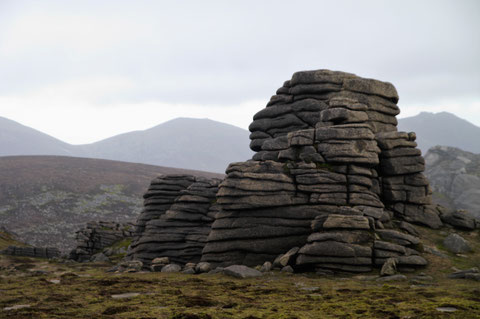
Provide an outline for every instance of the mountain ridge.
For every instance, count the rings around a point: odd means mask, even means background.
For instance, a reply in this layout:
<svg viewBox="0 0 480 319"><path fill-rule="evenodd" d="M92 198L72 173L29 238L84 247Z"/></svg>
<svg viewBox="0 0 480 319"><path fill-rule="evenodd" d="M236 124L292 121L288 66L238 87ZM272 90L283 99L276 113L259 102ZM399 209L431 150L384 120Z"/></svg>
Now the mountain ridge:
<svg viewBox="0 0 480 319"><path fill-rule="evenodd" d="M90 144L71 145L42 132L5 118L0 118L0 156L31 155L54 155L104 159L178 168L211 171L223 173L229 163L247 159L253 154L248 147L248 131L232 125L207 119L177 118L157 125L148 129L128 132L117 135Z"/></svg>

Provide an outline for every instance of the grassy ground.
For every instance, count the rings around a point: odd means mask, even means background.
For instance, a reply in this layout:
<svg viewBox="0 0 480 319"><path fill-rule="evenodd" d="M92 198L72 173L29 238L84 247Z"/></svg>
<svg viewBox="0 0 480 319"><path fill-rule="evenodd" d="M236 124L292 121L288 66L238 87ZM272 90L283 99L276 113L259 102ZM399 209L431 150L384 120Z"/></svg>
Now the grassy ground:
<svg viewBox="0 0 480 319"><path fill-rule="evenodd" d="M424 247L434 247L446 255L442 257L424 253L429 262L428 268L409 275L407 281L382 283L353 275L342 277L328 278L310 274L286 274L275 272L256 279L241 280L221 275L195 275L152 273L106 273L111 264L65 264L39 259L5 256L0 255L0 318L174 318L178 319L221 318L388 318L480 318L480 283L476 281L446 279L455 268L462 269L480 266L480 231L457 232L471 243L475 253L455 255L444 250L442 244L444 238L454 230L445 228L439 231L418 227ZM419 281L414 279L418 272L426 272L433 280ZM439 312L437 307L454 307L457 311L450 313ZM126 293L136 293L133 297L116 299L111 296ZM30 305L25 308L14 310L4 310L15 305ZM5 243L12 244L11 238L5 238ZM122 242L116 245L129 245Z"/></svg>
<svg viewBox="0 0 480 319"><path fill-rule="evenodd" d="M138 273L122 274L104 273L109 265L61 264L36 259L0 256L0 318L219 318L436 318L480 318L480 283L471 281L445 279L444 275L438 274L433 282L425 285L411 282L381 283L374 281L363 281L356 277L330 278L301 274L291 275L275 273L254 279L241 280L220 275L195 275L152 273ZM115 300L112 295L137 292L138 296ZM436 307L454 307L458 310L453 313L437 312ZM30 305L30 307L16 310L3 310L14 305Z"/></svg>

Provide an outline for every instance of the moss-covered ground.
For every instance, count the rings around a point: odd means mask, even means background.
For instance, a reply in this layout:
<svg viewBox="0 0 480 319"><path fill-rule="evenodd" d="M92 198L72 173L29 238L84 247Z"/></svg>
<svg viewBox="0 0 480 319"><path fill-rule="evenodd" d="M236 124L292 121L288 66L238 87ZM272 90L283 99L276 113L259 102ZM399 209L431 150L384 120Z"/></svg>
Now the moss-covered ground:
<svg viewBox="0 0 480 319"><path fill-rule="evenodd" d="M0 256L0 318L467 318L480 318L480 284L474 281L446 279L445 275L438 273L432 282L425 284L415 284L410 281L390 283L360 280L357 276L329 278L313 275L272 273L256 279L237 279L218 274L191 275L158 273L106 273L109 264L62 264L36 259ZM112 294L139 293L134 297L115 299ZM454 307L458 311L451 313L438 312L437 307ZM17 310L3 310L16 305L30 305Z"/></svg>

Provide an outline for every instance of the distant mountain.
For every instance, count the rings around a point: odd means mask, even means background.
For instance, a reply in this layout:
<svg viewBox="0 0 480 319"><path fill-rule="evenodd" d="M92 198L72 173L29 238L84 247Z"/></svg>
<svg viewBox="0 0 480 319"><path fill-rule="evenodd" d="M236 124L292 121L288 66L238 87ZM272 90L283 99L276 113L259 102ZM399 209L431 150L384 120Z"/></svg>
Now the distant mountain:
<svg viewBox="0 0 480 319"><path fill-rule="evenodd" d="M39 131L3 117L0 117L0 156L19 155L59 155L72 156L77 153L73 146L52 137Z"/></svg>
<svg viewBox="0 0 480 319"><path fill-rule="evenodd" d="M455 147L459 148L465 151L476 153L480 153L480 128L469 122L456 116L456 115L446 112L434 113L422 112L416 116L399 119L398 127L399 131L416 132L418 145L424 154L432 147L439 145Z"/></svg>
<svg viewBox="0 0 480 319"><path fill-rule="evenodd" d="M428 150L425 156L426 166L425 174L428 178L433 191L433 198L435 202L444 206L450 209L464 209L469 211L480 220L480 155L464 151L458 148L442 146L438 146Z"/></svg>
<svg viewBox="0 0 480 319"><path fill-rule="evenodd" d="M143 131L137 131L119 135L91 144L80 146L81 150L87 157L108 159L174 167L194 169L223 173L230 163L249 159L253 154L249 147L249 131L227 124L206 119L178 118Z"/></svg>
<svg viewBox="0 0 480 319"><path fill-rule="evenodd" d="M143 131L135 131L115 136L95 143L83 145L70 145L41 132L4 118L0 118L0 156L21 155L60 155L106 159L180 168L202 170L223 173L230 162L243 161L250 158L253 154L249 148L249 132L241 128L207 119L178 118Z"/></svg>
<svg viewBox="0 0 480 319"><path fill-rule="evenodd" d="M37 246L55 246L64 250L73 247L75 231L83 227L86 222L98 220L115 221L134 221L142 207L143 201L142 196L152 179L161 174L189 174L210 177L224 177L220 174L106 160L56 156L14 156L10 157L0 157L0 230L3 225L10 231L16 233L21 241Z"/></svg>

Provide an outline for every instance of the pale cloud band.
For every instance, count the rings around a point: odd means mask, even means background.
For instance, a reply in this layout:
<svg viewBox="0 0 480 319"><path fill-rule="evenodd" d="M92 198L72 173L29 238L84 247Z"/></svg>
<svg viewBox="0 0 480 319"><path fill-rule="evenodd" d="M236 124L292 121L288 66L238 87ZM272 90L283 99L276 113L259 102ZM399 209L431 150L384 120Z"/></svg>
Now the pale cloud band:
<svg viewBox="0 0 480 319"><path fill-rule="evenodd" d="M450 111L480 126L480 2L475 0L453 1L445 0L359 1L351 0L329 1L160 1L40 1L5 0L0 3L0 115L33 127L71 143L87 143L130 130L145 129L179 116L209 118L246 128L254 113L264 107L269 98L282 83L298 70L325 68L347 71L363 76L393 82L400 94L401 116L410 116L422 111Z"/></svg>

